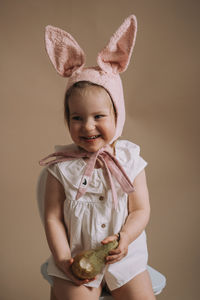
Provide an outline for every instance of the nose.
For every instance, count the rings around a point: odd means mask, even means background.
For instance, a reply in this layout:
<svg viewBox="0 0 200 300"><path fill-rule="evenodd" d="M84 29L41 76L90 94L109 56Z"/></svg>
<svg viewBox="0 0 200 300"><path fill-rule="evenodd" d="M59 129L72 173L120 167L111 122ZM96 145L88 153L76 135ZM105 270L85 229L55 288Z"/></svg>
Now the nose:
<svg viewBox="0 0 200 300"><path fill-rule="evenodd" d="M95 128L95 124L93 120L92 119L88 119L86 120L85 120L84 124L84 128L86 131L90 131L94 129Z"/></svg>

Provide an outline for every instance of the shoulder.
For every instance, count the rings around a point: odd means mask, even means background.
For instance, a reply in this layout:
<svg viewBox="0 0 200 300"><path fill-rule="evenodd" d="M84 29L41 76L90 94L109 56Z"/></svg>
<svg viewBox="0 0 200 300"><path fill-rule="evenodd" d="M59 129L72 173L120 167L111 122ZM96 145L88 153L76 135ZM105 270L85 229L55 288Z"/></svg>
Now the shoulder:
<svg viewBox="0 0 200 300"><path fill-rule="evenodd" d="M116 143L116 149L115 147L116 153L116 157L121 165L122 165L127 174L132 181L135 179L135 178L141 171L143 169L146 167L147 163L140 155L140 146L127 140L118 140Z"/></svg>
<svg viewBox="0 0 200 300"><path fill-rule="evenodd" d="M78 177L78 180L80 180L80 173L83 171L85 164L82 158L73 159L70 159L69 157L69 159L62 162L58 162L51 165L47 168L49 172L53 175L61 182L66 182L66 180L74 182L76 182ZM58 153L67 152L70 157L70 153L74 153L79 150L75 144L71 144L69 145L63 145L55 146L56 153Z"/></svg>
<svg viewBox="0 0 200 300"><path fill-rule="evenodd" d="M118 140L116 143L115 147L117 159L119 155L119 157L120 159L123 155L124 159L126 156L127 160L132 159L135 157L139 156L140 152L140 146L134 143L127 140Z"/></svg>

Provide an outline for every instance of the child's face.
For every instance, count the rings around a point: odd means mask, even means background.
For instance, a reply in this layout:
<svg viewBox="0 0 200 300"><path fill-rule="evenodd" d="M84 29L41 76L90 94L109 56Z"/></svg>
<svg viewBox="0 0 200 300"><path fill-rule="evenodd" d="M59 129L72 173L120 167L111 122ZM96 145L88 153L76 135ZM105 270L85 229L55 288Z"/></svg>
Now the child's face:
<svg viewBox="0 0 200 300"><path fill-rule="evenodd" d="M74 143L89 152L95 152L110 142L114 136L115 132L115 115L112 103L109 95L103 88L94 86L89 86L82 89L75 89L69 99L68 106L69 104L69 128L70 134Z"/></svg>

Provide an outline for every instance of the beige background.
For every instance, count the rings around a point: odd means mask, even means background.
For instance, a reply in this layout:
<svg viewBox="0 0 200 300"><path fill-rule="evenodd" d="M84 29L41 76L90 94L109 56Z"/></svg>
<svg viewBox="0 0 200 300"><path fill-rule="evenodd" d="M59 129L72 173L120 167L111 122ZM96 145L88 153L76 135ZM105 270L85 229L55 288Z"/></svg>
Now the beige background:
<svg viewBox="0 0 200 300"><path fill-rule="evenodd" d="M62 107L66 80L58 76L51 65L44 49L44 25L51 24L71 32L86 52L88 66L95 63L97 53L106 43L111 35L131 12L137 15L139 28L135 50L129 68L123 75L127 113L127 117L124 136L140 145L143 157L149 162L147 172L152 211L151 220L147 228L150 254L149 264L165 274L167 278L167 287L157 299L177 300L200 299L197 291L199 284L199 195L199 126L198 122L199 108L199 91L197 81L199 77L199 1L169 0L136 1L124 0L78 1L6 0L0 2L1 44L1 193L1 263L0 300L34 300L39 299L48 300L49 286L42 278L39 272L39 267L49 253L36 205L36 184L38 175L41 169L38 164L38 160L53 150L53 144L64 144L71 141L64 125Z"/></svg>

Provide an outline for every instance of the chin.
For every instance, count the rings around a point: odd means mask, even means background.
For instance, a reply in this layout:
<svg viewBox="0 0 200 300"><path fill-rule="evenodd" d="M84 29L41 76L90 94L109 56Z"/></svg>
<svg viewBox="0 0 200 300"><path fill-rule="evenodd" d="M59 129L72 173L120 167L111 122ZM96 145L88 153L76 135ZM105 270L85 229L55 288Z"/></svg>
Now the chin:
<svg viewBox="0 0 200 300"><path fill-rule="evenodd" d="M84 147L85 150L89 152L96 152L102 147Z"/></svg>
<svg viewBox="0 0 200 300"><path fill-rule="evenodd" d="M91 145L93 144L84 145L86 144L82 145L80 146L86 150L86 151L91 152L96 152L97 151L104 146L106 145L99 143L101 144Z"/></svg>

